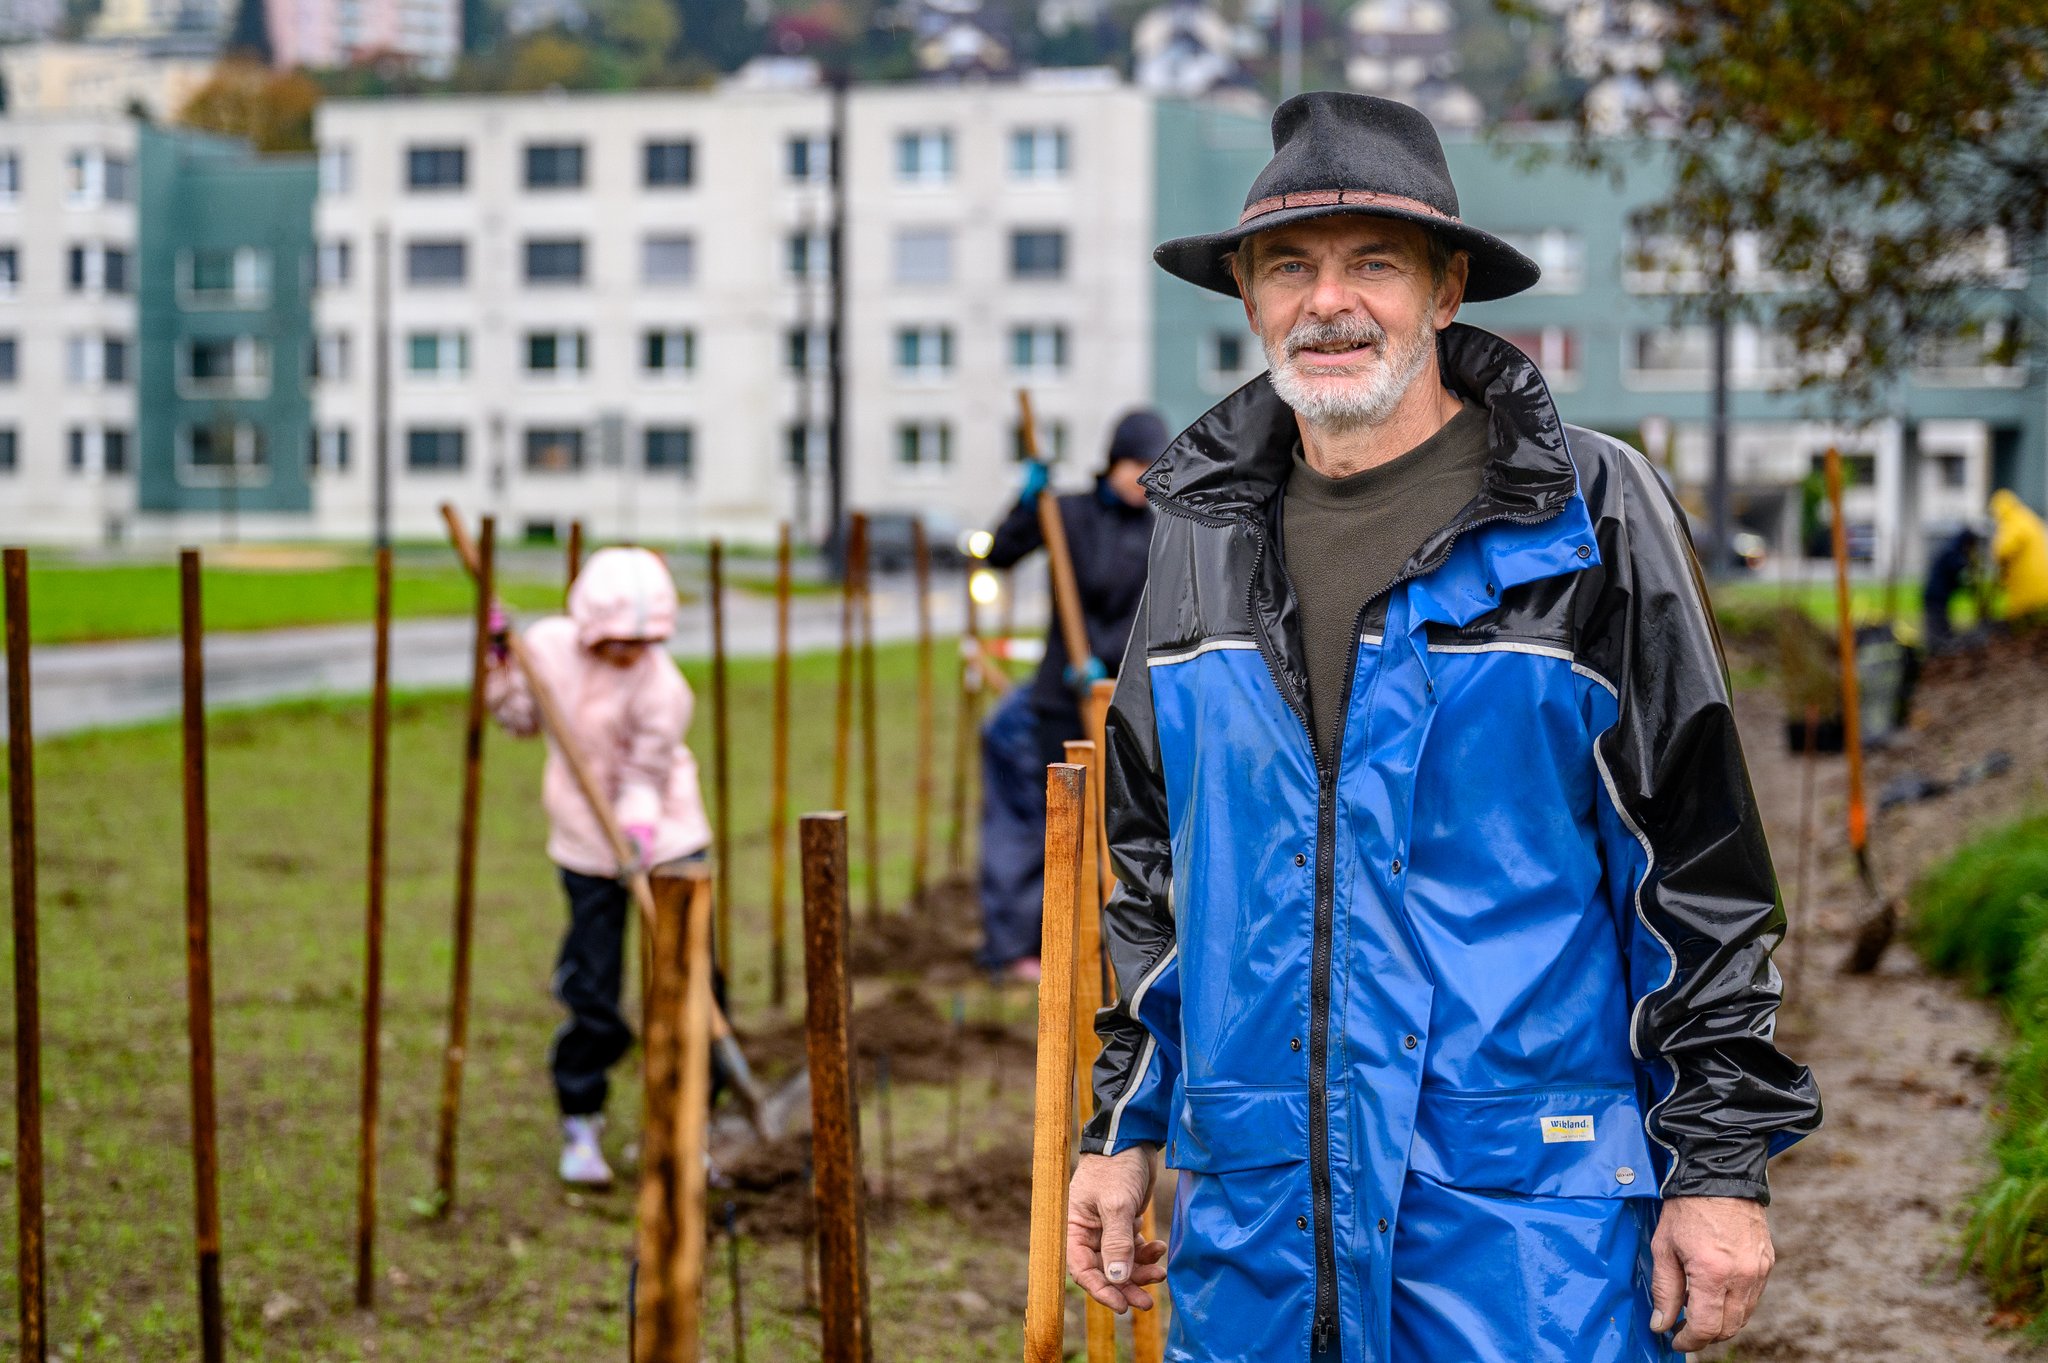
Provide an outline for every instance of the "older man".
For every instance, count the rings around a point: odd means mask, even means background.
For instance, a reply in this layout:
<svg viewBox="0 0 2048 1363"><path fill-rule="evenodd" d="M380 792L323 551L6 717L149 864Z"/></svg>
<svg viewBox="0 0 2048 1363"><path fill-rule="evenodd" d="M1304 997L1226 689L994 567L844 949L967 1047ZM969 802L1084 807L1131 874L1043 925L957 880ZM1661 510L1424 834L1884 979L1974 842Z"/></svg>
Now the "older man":
<svg viewBox="0 0 2048 1363"><path fill-rule="evenodd" d="M1108 808L1120 887L1105 921L1122 997L1097 1023L1106 1043L1070 1201L1069 1266L1081 1286L1114 1309L1150 1307L1150 1283L1174 1288L1173 1359L1370 1363L1659 1363L1741 1329L1771 1269L1765 1160L1819 1123L1814 1082L1772 1044L1779 981L1768 956L1784 925L1760 819L1744 769L1718 646L1680 512L1639 453L1560 420L1538 369L1505 341L1453 321L1462 301L1504 297L1534 284L1539 269L1501 240L1462 221L1437 136L1419 113L1374 97L1320 92L1284 103L1273 118L1275 152L1233 230L1164 244L1156 258L1178 277L1241 297L1270 369L1195 423L1145 476L1159 515L1147 589L1109 724ZM1180 1174L1172 1252L1136 1232L1159 1146Z"/></svg>

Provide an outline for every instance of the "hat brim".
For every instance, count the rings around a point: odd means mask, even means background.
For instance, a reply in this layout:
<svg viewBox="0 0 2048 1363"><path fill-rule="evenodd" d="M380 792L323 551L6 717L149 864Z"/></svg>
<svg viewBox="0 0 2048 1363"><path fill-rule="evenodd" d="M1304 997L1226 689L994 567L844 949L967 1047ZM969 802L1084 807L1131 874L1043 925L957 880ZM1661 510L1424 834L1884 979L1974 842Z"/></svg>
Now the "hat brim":
<svg viewBox="0 0 2048 1363"><path fill-rule="evenodd" d="M1172 239L1155 248L1155 262L1174 276L1232 298L1240 296L1229 258L1246 239L1256 234L1298 222L1322 217L1367 215L1411 221L1442 236L1453 248L1470 255L1470 271L1464 297L1465 302L1481 302L1507 297L1532 287L1541 276L1540 266L1499 238L1478 228L1424 214L1379 205L1308 205L1279 209L1225 232Z"/></svg>

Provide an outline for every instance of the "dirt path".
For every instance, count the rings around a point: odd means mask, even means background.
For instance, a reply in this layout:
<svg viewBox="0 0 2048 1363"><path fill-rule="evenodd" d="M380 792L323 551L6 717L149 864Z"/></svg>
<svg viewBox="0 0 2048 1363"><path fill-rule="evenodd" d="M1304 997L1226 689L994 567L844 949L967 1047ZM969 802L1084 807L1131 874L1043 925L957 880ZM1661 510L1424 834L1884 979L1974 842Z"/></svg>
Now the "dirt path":
<svg viewBox="0 0 2048 1363"><path fill-rule="evenodd" d="M1794 896L1802 773L1782 738L1782 712L1773 696L1750 692L1739 702L1750 761L1795 927L1794 942L1778 957L1788 976L1789 1008L1779 1031L1785 1048L1817 1072L1826 1108L1825 1128L1772 1165L1778 1266L1758 1318L1733 1348L1702 1356L1722 1360L1939 1361L1954 1363L2023 1356L2021 1339L1988 1326L1991 1306L1976 1281L1955 1272L1963 1199L1988 1169L1987 1110L1993 1105L2005 1029L1994 1007L1927 973L1909 945L1895 944L1875 976L1847 978L1836 971L1866 901L1843 849L1844 762L1823 757L1815 770L1815 855L1804 916ZM1950 667L1923 688L1914 730L1870 763L1871 792L1907 770L1944 780L1997 748L2010 752L2014 765L2005 776L1878 816L1872 838L1880 880L1888 894L1902 894L1914 876L1973 833L2048 802L2048 664L2037 649L2030 658L2013 651L1973 677Z"/></svg>

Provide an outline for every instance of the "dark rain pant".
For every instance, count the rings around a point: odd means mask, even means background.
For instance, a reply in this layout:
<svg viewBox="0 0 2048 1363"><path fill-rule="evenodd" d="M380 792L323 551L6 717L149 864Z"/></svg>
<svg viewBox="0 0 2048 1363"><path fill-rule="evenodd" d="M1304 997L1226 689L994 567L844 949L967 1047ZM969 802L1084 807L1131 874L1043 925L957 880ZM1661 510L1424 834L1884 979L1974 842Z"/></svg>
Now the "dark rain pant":
<svg viewBox="0 0 2048 1363"><path fill-rule="evenodd" d="M1027 688L1018 687L997 706L982 730L983 790L981 892L985 939L978 961L993 970L1021 958L1038 956L1041 942L1043 851L1045 828L1045 765L1064 760L1063 743L1085 736L1077 710L1055 715L1033 709Z"/></svg>
<svg viewBox="0 0 2048 1363"><path fill-rule="evenodd" d="M623 945L632 899L624 883L561 869L560 876L569 901L569 923L552 981L552 993L570 1015L555 1034L548 1056L559 1107L563 1116L593 1115L603 1111L608 1093L607 1071L625 1055L634 1038L620 1007L623 978Z"/></svg>

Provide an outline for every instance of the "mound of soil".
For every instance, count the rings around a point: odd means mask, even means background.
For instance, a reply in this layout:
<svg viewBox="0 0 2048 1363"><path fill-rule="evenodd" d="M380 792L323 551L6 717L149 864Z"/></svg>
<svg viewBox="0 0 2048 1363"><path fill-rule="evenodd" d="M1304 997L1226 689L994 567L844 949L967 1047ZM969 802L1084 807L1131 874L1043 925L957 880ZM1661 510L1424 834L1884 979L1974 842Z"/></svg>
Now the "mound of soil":
<svg viewBox="0 0 2048 1363"><path fill-rule="evenodd" d="M929 983L954 983L974 978L977 969L974 958L982 937L978 895L971 881L948 880L929 887L923 908L908 906L872 921L861 913L854 922L849 961L849 972L856 976L917 977Z"/></svg>
<svg viewBox="0 0 2048 1363"><path fill-rule="evenodd" d="M894 1083L951 1083L956 1064L968 1076L986 1073L997 1063L1028 1075L1036 1053L1032 1016L1024 1007L1006 1011L1002 1019L969 1017L957 1031L922 989L902 983L881 998L856 1006L849 1016L849 1031L862 1084L872 1083L878 1057L888 1054ZM745 1037L746 1054L758 1073L773 1080L794 1073L805 1061L805 1036L801 1019L793 1019L780 1027Z"/></svg>

